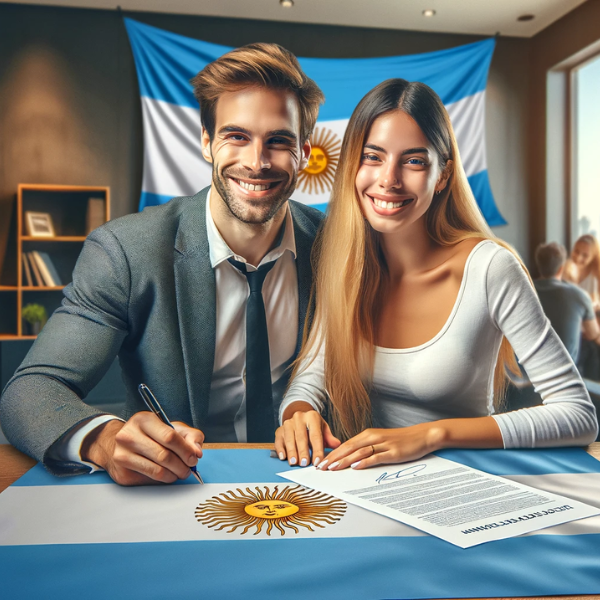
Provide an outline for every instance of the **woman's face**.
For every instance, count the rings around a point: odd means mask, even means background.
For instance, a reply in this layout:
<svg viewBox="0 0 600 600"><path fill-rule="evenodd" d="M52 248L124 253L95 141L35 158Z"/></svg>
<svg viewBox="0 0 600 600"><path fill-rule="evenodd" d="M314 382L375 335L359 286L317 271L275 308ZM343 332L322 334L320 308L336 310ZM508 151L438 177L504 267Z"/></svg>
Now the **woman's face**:
<svg viewBox="0 0 600 600"><path fill-rule="evenodd" d="M371 126L363 151L360 165L356 178L356 188L363 212L372 227L382 233L392 233L408 227L423 217L430 205L436 191L445 188L447 177L442 174L437 154L413 118L399 110L379 116Z"/></svg>
<svg viewBox="0 0 600 600"><path fill-rule="evenodd" d="M586 242L581 241L576 243L572 251L571 258L572 260L579 268L584 269L591 263L594 257L593 252L592 246Z"/></svg>

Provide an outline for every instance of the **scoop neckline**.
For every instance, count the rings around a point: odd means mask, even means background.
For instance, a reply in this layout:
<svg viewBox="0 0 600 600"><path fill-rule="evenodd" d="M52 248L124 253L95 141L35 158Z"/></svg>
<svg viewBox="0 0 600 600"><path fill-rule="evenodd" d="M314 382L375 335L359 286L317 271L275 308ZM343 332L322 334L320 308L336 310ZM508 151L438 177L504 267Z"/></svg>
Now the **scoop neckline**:
<svg viewBox="0 0 600 600"><path fill-rule="evenodd" d="M375 345L375 351L380 353L391 354L398 354L416 352L422 350L438 341L446 332L454 319L460 305L465 289L468 276L468 271L472 258L477 250L483 245L487 243L494 243L493 240L485 239L478 243L470 252L466 260L462 278L458 293L451 312L448 318L438 333L434 337L420 345L407 348L388 348Z"/></svg>

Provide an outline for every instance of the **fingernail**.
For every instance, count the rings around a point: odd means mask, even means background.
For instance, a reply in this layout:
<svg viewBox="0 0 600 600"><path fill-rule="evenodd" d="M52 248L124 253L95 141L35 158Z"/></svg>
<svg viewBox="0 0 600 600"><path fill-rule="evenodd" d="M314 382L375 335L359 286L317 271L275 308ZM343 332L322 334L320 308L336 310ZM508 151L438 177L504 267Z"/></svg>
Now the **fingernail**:
<svg viewBox="0 0 600 600"><path fill-rule="evenodd" d="M297 459L295 457L291 457L289 460L289 462L291 465L295 465L297 463Z"/></svg>
<svg viewBox="0 0 600 600"><path fill-rule="evenodd" d="M353 469L357 467L361 462L360 460L356 462L351 464L351 468L353 468Z"/></svg>
<svg viewBox="0 0 600 600"><path fill-rule="evenodd" d="M316 467L317 467L320 461L320 459L321 458L317 457L314 459L313 466Z"/></svg>
<svg viewBox="0 0 600 600"><path fill-rule="evenodd" d="M320 463L319 468L320 469L324 469L329 460L325 459L324 461Z"/></svg>
<svg viewBox="0 0 600 600"><path fill-rule="evenodd" d="M339 461L337 461L335 462L328 467L329 470L336 468L339 464Z"/></svg>
<svg viewBox="0 0 600 600"><path fill-rule="evenodd" d="M302 458L304 459L301 459L301 463L299 464L303 467L306 467L308 463L308 462L306 458Z"/></svg>
<svg viewBox="0 0 600 600"><path fill-rule="evenodd" d="M285 456L283 452L279 452L279 458L280 460L284 460Z"/></svg>

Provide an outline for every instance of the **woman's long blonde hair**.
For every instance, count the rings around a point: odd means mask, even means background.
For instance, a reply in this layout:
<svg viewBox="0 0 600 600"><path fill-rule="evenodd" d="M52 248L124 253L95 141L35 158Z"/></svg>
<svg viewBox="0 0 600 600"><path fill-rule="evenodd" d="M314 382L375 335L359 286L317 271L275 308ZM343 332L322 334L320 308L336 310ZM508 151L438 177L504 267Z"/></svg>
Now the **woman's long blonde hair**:
<svg viewBox="0 0 600 600"><path fill-rule="evenodd" d="M368 132L376 118L393 110L402 110L415 120L437 153L441 167L452 169L446 189L434 199L426 215L427 230L432 239L440 245L449 246L468 238L489 238L514 252L507 244L494 237L477 206L462 166L456 141L448 114L436 93L425 84L398 79L389 79L371 90L356 107L345 133L324 229L316 242L314 254L316 282L312 297L314 317L310 336L307 323L304 332L304 344L295 366L295 372L309 364L324 342L325 346L325 386L330 399L330 420L337 435L347 439L371 425L371 408L368 390L370 385L374 360L376 315L381 301L382 288L387 272L378 233L372 229L362 212L356 191L355 182ZM514 354L507 340L503 337L494 376L495 403L503 397L506 384L505 366L518 373Z"/></svg>

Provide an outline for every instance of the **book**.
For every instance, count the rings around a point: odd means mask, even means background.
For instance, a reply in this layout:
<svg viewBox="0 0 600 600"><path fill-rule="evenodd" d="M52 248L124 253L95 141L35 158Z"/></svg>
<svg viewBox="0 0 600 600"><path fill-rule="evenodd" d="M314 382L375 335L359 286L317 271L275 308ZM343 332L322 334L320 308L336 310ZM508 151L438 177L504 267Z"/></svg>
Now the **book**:
<svg viewBox="0 0 600 600"><path fill-rule="evenodd" d="M33 261L36 265L41 276L42 281L44 286L50 287L54 287L56 284L46 264L42 258L39 252L35 251L31 251L31 256L33 257Z"/></svg>
<svg viewBox="0 0 600 600"><path fill-rule="evenodd" d="M86 236L95 229L105 223L105 200L102 198L92 198L94 197L88 199L86 216Z"/></svg>
<svg viewBox="0 0 600 600"><path fill-rule="evenodd" d="M28 259L26 253L22 253L23 273L26 287L31 287L34 285Z"/></svg>
<svg viewBox="0 0 600 600"><path fill-rule="evenodd" d="M39 251L37 251L37 255L41 258L45 265L47 270L51 277L54 286L59 286L63 285L63 284L56 268L48 253Z"/></svg>
<svg viewBox="0 0 600 600"><path fill-rule="evenodd" d="M37 264L31 252L28 252L27 255L30 264L32 275L33 282L34 287L40 287L44 286L44 282L37 266Z"/></svg>

